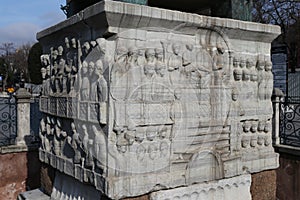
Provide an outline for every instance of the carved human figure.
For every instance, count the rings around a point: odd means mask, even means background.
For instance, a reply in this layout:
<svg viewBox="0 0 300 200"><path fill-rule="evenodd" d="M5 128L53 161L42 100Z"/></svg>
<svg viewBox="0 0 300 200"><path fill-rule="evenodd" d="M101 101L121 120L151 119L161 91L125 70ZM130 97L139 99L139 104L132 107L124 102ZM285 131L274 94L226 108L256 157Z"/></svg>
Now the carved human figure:
<svg viewBox="0 0 300 200"><path fill-rule="evenodd" d="M164 141L160 143L160 147L159 148L160 152L160 156L164 158L166 158L166 157L168 154L169 150L169 146L167 142L165 141Z"/></svg>
<svg viewBox="0 0 300 200"><path fill-rule="evenodd" d="M93 155L91 150L93 149L89 146L92 146L93 144L93 140L90 139L89 136L87 128L85 124L83 124L82 127L83 138L82 139L82 148L85 154L85 156L83 160L81 161L83 162L85 166L89 168L93 166Z"/></svg>
<svg viewBox="0 0 300 200"><path fill-rule="evenodd" d="M82 50L83 56L82 54L83 58L86 58L89 53L90 53L92 49L91 46L89 42L84 42L84 44L82 46Z"/></svg>
<svg viewBox="0 0 300 200"><path fill-rule="evenodd" d="M258 99L260 100L264 100L265 98L265 70L264 72L265 68L265 62L263 57L259 55L257 63L258 77Z"/></svg>
<svg viewBox="0 0 300 200"><path fill-rule="evenodd" d="M169 57L167 65L168 66L168 70L170 73L170 81L173 87L179 87L179 83L181 83L181 72L180 72L183 65L182 62L183 60L181 54L180 56L181 51L181 47L179 43L174 43L172 46L172 52Z"/></svg>
<svg viewBox="0 0 300 200"><path fill-rule="evenodd" d="M71 124L72 139L71 142L71 147L72 147L74 151L74 155L73 162L77 164L79 164L81 160L81 154L82 148L81 150L82 144L79 133L77 132L76 127L73 121Z"/></svg>
<svg viewBox="0 0 300 200"><path fill-rule="evenodd" d="M235 81L241 81L242 80L242 76L243 74L241 69L237 68L235 70L234 68L233 74Z"/></svg>
<svg viewBox="0 0 300 200"><path fill-rule="evenodd" d="M265 83L266 81L265 90L265 98L266 100L270 100L272 95L273 89L273 78L272 67L272 63L271 61L267 61L265 67Z"/></svg>
<svg viewBox="0 0 300 200"><path fill-rule="evenodd" d="M90 88L90 82L89 78L88 69L89 66L87 62L85 61L83 61L81 71L81 76L80 93L80 97L82 101L86 101L89 100Z"/></svg>
<svg viewBox="0 0 300 200"><path fill-rule="evenodd" d="M246 68L244 69L243 70L243 75L242 80L245 82L249 82L250 80L250 71ZM249 83L245 83L248 85L249 85Z"/></svg>
<svg viewBox="0 0 300 200"><path fill-rule="evenodd" d="M42 67L41 70L42 79L45 80L46 78L46 73L47 75L46 68Z"/></svg>
<svg viewBox="0 0 300 200"><path fill-rule="evenodd" d="M123 138L120 134L117 140L117 144L116 142L117 149L119 153L124 154L127 152L128 145L128 141L124 138L124 134L123 136Z"/></svg>
<svg viewBox="0 0 300 200"><path fill-rule="evenodd" d="M271 146L271 141L272 141L271 137L271 133L272 125L270 120L268 120L264 123L264 127L263 130L265 134L263 134L261 135L262 139L262 142L260 142L266 146L266 147Z"/></svg>
<svg viewBox="0 0 300 200"><path fill-rule="evenodd" d="M145 159L146 152L146 148L141 144L140 144L137 149L136 152L138 162L139 161L143 161L144 157Z"/></svg>
<svg viewBox="0 0 300 200"><path fill-rule="evenodd" d="M66 52L66 63L69 68L68 71L70 71L68 75L68 88L69 93L73 96L75 95L75 91L74 88L77 76L78 70L78 55L77 42L75 38L72 38L71 42L71 46L69 40L66 36L65 40ZM79 41L78 42L79 44Z"/></svg>
<svg viewBox="0 0 300 200"><path fill-rule="evenodd" d="M143 102L144 101L148 101L148 102L153 100L154 89L153 86L154 80L154 76L156 76L155 71L156 64L155 51L153 48L149 48L151 49L147 49L145 53L146 59L146 63L144 67L144 74L146 77L147 78L143 79L142 92L141 90L142 96L141 94Z"/></svg>
<svg viewBox="0 0 300 200"><path fill-rule="evenodd" d="M243 124L243 130L246 134L247 133L251 130L251 122L249 121L245 121Z"/></svg>
<svg viewBox="0 0 300 200"><path fill-rule="evenodd" d="M234 56L233 62L233 66L234 68L238 68L240 64L239 61L239 59L235 57Z"/></svg>
<svg viewBox="0 0 300 200"><path fill-rule="evenodd" d="M240 61L240 65L239 65L241 69L247 68L246 67L246 60L243 58L241 58Z"/></svg>
<svg viewBox="0 0 300 200"><path fill-rule="evenodd" d="M223 56L225 53L225 49L222 43L223 42L217 42L216 46L216 50L213 56L211 57L213 57L214 65L214 70L218 71L219 70L223 69L224 63L225 65L224 61Z"/></svg>
<svg viewBox="0 0 300 200"><path fill-rule="evenodd" d="M258 126L258 130L259 132L263 132L264 130L265 125L265 121L261 120L263 121L259 121Z"/></svg>
<svg viewBox="0 0 300 200"><path fill-rule="evenodd" d="M265 140L264 135L259 134L257 137L257 143L260 147L261 146L264 144L264 138Z"/></svg>
<svg viewBox="0 0 300 200"><path fill-rule="evenodd" d="M57 70L55 76L55 83L56 93L60 93L63 92L63 86L64 72L65 66L66 64L64 59L60 57L59 62L57 65Z"/></svg>
<svg viewBox="0 0 300 200"><path fill-rule="evenodd" d="M172 97L168 96L171 85L170 82L169 77L167 74L167 67L164 60L164 56L163 49L159 48L156 48L155 51L155 61L156 59L155 69L156 75L154 76L152 90L153 88L153 92L152 99L155 101L159 101L168 99L172 99Z"/></svg>
<svg viewBox="0 0 300 200"><path fill-rule="evenodd" d="M46 136L46 131L47 133L46 126L46 119L44 118L42 118L40 122L39 131L39 135L41 142L41 148L42 150L46 150L45 143L46 143L45 140L47 139Z"/></svg>
<svg viewBox="0 0 300 200"><path fill-rule="evenodd" d="M233 88L232 91L232 101L230 105L228 117L227 115L226 123L224 124L228 124L231 117L232 118L237 118L237 117L245 115L245 112L240 103L239 98L239 93L237 89L238 88Z"/></svg>
<svg viewBox="0 0 300 200"><path fill-rule="evenodd" d="M95 65L93 61L90 61L88 65L88 74L90 82L92 80L93 80L94 77Z"/></svg>
<svg viewBox="0 0 300 200"><path fill-rule="evenodd" d="M253 121L251 124L251 129L250 129L252 133L256 133L258 128L258 124L257 121Z"/></svg>
<svg viewBox="0 0 300 200"><path fill-rule="evenodd" d="M153 160L157 158L158 158L158 156L159 154L157 145L153 143L154 144L150 144L148 148L148 153L151 160Z"/></svg>
<svg viewBox="0 0 300 200"><path fill-rule="evenodd" d="M64 42L65 40L66 53L66 55L68 51L69 53L70 47L70 42L68 37L65 37Z"/></svg>
<svg viewBox="0 0 300 200"><path fill-rule="evenodd" d="M269 119L265 124L264 131L266 133L270 133L271 131L272 125Z"/></svg>
<svg viewBox="0 0 300 200"><path fill-rule="evenodd" d="M143 49L138 49L138 53L137 64L140 68L144 67L145 63L146 63L145 54L145 50Z"/></svg>
<svg viewBox="0 0 300 200"><path fill-rule="evenodd" d="M94 165L95 167L94 160L94 155L93 157L94 153L93 155L94 149L94 140L92 139L88 139L88 141L86 149L87 151L85 163L85 167L89 168L90 169L94 170Z"/></svg>
<svg viewBox="0 0 300 200"><path fill-rule="evenodd" d="M96 79L91 83L91 87L90 98L92 101L100 102L104 102L107 101L107 90L108 92L107 86L107 82L105 79L103 75L103 64L101 60L100 59L96 61L94 73Z"/></svg>
<svg viewBox="0 0 300 200"><path fill-rule="evenodd" d="M127 49L126 48L121 46L116 49L115 57L115 61L112 67L111 76L111 94L113 98L114 99L122 101L126 99L127 95L127 91L123 89L126 84L127 86L127 78L125 73L126 71L126 67L128 55Z"/></svg>
<svg viewBox="0 0 300 200"><path fill-rule="evenodd" d="M49 94L49 90L48 92L49 88L47 86L47 80L46 76L47 72L46 68L42 67L41 69L42 79L43 80L42 87L42 92L41 90L42 95L46 95L45 96Z"/></svg>
<svg viewBox="0 0 300 200"><path fill-rule="evenodd" d="M58 57L61 58L62 58L63 54L64 54L64 50L62 46L59 46L57 49L58 53Z"/></svg>
<svg viewBox="0 0 300 200"><path fill-rule="evenodd" d="M105 135L101 128L98 129L96 126L97 125L92 125L92 130L95 136L94 143L94 149L96 161L96 166L100 168L105 172L106 169L105 166L107 154L107 144Z"/></svg>
<svg viewBox="0 0 300 200"><path fill-rule="evenodd" d="M138 49L134 47L130 47L128 53L128 60L126 68L128 69L127 78L128 79L127 84L127 98L132 99L136 99L136 100L141 98L141 93L139 90L140 85L141 87L142 77L142 67L138 65L137 61L139 57L138 53Z"/></svg>
<svg viewBox="0 0 300 200"><path fill-rule="evenodd" d="M250 144L250 137L247 135L243 134L242 138L241 143L242 148L248 148Z"/></svg>
<svg viewBox="0 0 300 200"><path fill-rule="evenodd" d="M174 101L172 105L171 114L170 112L170 117L173 123L171 131L171 134L170 139L171 137L174 143L174 151L178 152L181 151L185 151L186 144L188 132L187 123L192 123L187 120L187 113L189 113L189 107L188 103L185 103L183 99L184 97L182 93L182 90L178 88L174 92Z"/></svg>
<svg viewBox="0 0 300 200"><path fill-rule="evenodd" d="M256 70L254 62L250 59L247 59L246 66L247 71L248 69L249 77L249 81L244 81L244 87L246 87L247 88L246 99L250 99L257 100L257 78L258 80L257 74L257 70ZM246 80L248 78L247 76Z"/></svg>
<svg viewBox="0 0 300 200"><path fill-rule="evenodd" d="M157 48L156 47L155 52L156 63L155 70L156 74L160 77L164 77L166 74L166 69L167 71L166 66L164 60L164 58L163 49Z"/></svg>
<svg viewBox="0 0 300 200"><path fill-rule="evenodd" d="M244 120L243 127L243 132L244 132L242 136L242 148L248 148L250 146L251 136L252 135L249 135L251 128L251 122L246 120L245 122Z"/></svg>
<svg viewBox="0 0 300 200"><path fill-rule="evenodd" d="M127 141L128 145L132 145L134 143L135 139L135 131L126 131L124 135L124 137Z"/></svg>
<svg viewBox="0 0 300 200"><path fill-rule="evenodd" d="M250 69L249 67L250 71L250 79L253 83L254 81L256 85L257 84L256 82L258 81L258 77L257 70L255 66L255 63L252 61L249 62Z"/></svg>
<svg viewBox="0 0 300 200"><path fill-rule="evenodd" d="M42 91L43 89L42 94L47 96L48 95L50 94L50 60L49 55L41 55L41 62L42 66L41 70L43 82Z"/></svg>
<svg viewBox="0 0 300 200"><path fill-rule="evenodd" d="M168 62L168 69L169 71L173 71L179 69L182 65L182 58L179 54L181 50L181 48L180 44L176 43L175 42L172 46L172 50L173 52L170 56Z"/></svg>
<svg viewBox="0 0 300 200"><path fill-rule="evenodd" d="M115 59L115 63L113 65L112 73L116 73L115 77L120 77L122 75L127 71L126 67L128 56L128 52L126 48L121 46L116 49Z"/></svg>
<svg viewBox="0 0 300 200"><path fill-rule="evenodd" d="M44 141L45 145L45 149L47 152L51 152L51 151L53 144L53 139L54 133L52 132L54 132L52 128L51 127L51 121L49 117L47 117L46 126L46 133Z"/></svg>
<svg viewBox="0 0 300 200"><path fill-rule="evenodd" d="M207 50L203 48L199 48L196 52L196 64L195 64L197 68L195 69L198 71L192 72L192 76L191 79L197 80L201 79L200 82L200 88L209 88L211 84L211 80L213 67L213 61L211 56ZM197 87L199 87L199 86L197 83Z"/></svg>
<svg viewBox="0 0 300 200"><path fill-rule="evenodd" d="M54 133L53 148L54 148L53 150L55 154L55 155L60 156L62 155L62 152L64 144L65 141L64 141L67 135L67 133L66 132L62 130L61 125L61 123L59 119L57 119L55 124L54 127L55 135Z"/></svg>
<svg viewBox="0 0 300 200"><path fill-rule="evenodd" d="M147 49L145 53L146 61L146 63L144 67L144 73L149 80L155 73L155 67L156 63L155 56L155 50L151 48L149 49Z"/></svg>
<svg viewBox="0 0 300 200"><path fill-rule="evenodd" d="M257 134L255 134L257 131L257 121L252 121L251 125L251 129L250 129L252 133L251 137L250 146L252 147L256 147L257 141Z"/></svg>
<svg viewBox="0 0 300 200"><path fill-rule="evenodd" d="M185 50L182 57L183 61L182 63L184 68L184 73L189 77L190 77L192 72L195 72L197 67L196 60L196 55L194 51L194 45L190 44L187 44L186 47L186 52Z"/></svg>

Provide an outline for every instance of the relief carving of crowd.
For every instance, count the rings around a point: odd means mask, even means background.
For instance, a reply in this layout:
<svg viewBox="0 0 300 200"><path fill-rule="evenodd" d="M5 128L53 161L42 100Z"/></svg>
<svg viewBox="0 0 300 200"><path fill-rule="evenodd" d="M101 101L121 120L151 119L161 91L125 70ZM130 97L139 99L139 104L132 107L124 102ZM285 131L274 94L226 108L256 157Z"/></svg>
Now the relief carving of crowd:
<svg viewBox="0 0 300 200"><path fill-rule="evenodd" d="M103 38L100 38L95 41L89 42L85 42L82 46L79 40L72 38L70 42L66 36L64 46L60 46L55 49L54 47L50 48L50 54L41 55L41 60L43 67L41 70L42 74L43 82L42 94L45 96L53 96L58 97L65 96L76 97L82 101L90 101L103 102L107 101L108 90L107 87L107 82L103 75L105 68L107 68L103 58L105 54L105 42ZM87 56L96 47L100 53L96 60L88 59Z"/></svg>

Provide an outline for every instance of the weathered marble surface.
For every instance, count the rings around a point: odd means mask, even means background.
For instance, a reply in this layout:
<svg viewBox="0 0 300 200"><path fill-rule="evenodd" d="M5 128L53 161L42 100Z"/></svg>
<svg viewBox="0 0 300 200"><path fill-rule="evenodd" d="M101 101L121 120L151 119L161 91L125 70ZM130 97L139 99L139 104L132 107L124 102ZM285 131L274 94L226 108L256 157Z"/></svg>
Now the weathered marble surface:
<svg viewBox="0 0 300 200"><path fill-rule="evenodd" d="M184 187L163 191L151 193L150 198L152 200L211 200L215 199L218 200L222 199L223 200L242 199L247 200L251 200L250 188L251 184L251 175L243 175L227 179L223 179L218 181L214 181L207 183L194 184L194 185L188 187Z"/></svg>
<svg viewBox="0 0 300 200"><path fill-rule="evenodd" d="M274 153L271 143L271 128L272 109L271 98L273 77L271 72L270 53L270 43L280 32L280 27L225 19L215 18L144 6L111 1L104 1L92 6L63 22L39 33L37 37L43 46L44 54L41 59L43 66L42 72L44 79L40 108L45 114L40 125L42 144L40 151L40 159L62 172L84 183L95 186L97 190L114 199L141 195L154 191L227 178L278 167L278 155Z"/></svg>

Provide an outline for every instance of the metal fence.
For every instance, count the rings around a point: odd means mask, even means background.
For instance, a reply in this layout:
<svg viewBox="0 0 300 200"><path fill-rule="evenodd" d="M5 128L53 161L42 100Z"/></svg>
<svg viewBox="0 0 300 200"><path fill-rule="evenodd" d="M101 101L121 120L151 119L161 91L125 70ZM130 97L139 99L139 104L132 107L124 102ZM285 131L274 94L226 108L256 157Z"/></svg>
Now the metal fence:
<svg viewBox="0 0 300 200"><path fill-rule="evenodd" d="M285 102L280 103L280 136L279 134L280 140L280 144L298 147L300 147L300 96L295 96L293 97L286 97Z"/></svg>
<svg viewBox="0 0 300 200"><path fill-rule="evenodd" d="M0 146L14 144L17 136L17 110L16 101L14 97L12 96L3 96L1 97L0 98Z"/></svg>

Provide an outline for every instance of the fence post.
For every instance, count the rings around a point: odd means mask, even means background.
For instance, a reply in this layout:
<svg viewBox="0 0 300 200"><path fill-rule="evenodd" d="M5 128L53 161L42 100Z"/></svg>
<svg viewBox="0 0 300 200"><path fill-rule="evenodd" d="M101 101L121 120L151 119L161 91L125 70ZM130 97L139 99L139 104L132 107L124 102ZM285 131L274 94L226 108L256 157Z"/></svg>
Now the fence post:
<svg viewBox="0 0 300 200"><path fill-rule="evenodd" d="M280 109L280 103L283 102L284 93L279 89L278 88L274 88L272 97L273 107L273 117L272 121L273 131L273 139L272 137L273 145L275 146L280 144Z"/></svg>
<svg viewBox="0 0 300 200"><path fill-rule="evenodd" d="M17 105L17 133L16 144L19 145L25 145L27 137L30 136L30 106L31 94L24 88L19 88L21 89L17 90L15 97L16 97Z"/></svg>

